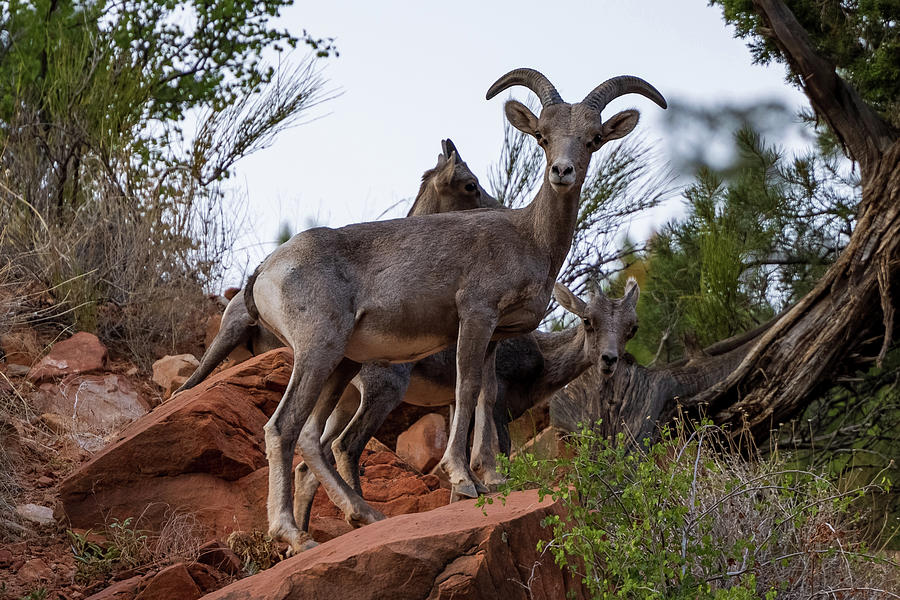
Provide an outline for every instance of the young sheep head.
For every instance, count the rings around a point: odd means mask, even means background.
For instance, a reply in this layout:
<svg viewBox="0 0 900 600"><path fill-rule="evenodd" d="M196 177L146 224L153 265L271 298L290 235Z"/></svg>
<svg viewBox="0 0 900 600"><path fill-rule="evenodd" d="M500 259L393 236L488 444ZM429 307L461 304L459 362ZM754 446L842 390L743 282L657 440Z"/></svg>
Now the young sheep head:
<svg viewBox="0 0 900 600"><path fill-rule="evenodd" d="M558 193L571 189L579 189L585 178L591 155L607 142L625 136L633 130L640 118L637 110L624 110L604 122L600 113L610 101L625 94L638 93L654 101L664 109L667 105L665 99L653 86L638 77L620 76L612 78L599 85L577 104L567 104L547 78L536 70L521 67L510 72L496 81L487 92L487 100L513 85L525 85L539 96L543 109L538 117L519 101L509 100L505 105L505 112L510 123L519 130L534 137L546 153L547 163L545 178Z"/></svg>
<svg viewBox="0 0 900 600"><path fill-rule="evenodd" d="M639 296L639 286L634 278L629 278L622 298L613 300L600 291L586 303L565 286L559 283L555 284L554 295L561 306L581 319L580 327L584 330L585 346L584 350L590 362L598 367L604 377L609 378L614 374L619 358L625 351L625 344L638 332L636 307Z"/></svg>
<svg viewBox="0 0 900 600"><path fill-rule="evenodd" d="M481 186L477 178L462 159L451 139L442 140L442 153L438 155L437 165L433 170L432 184L440 197L455 199L456 203L455 210L465 210L478 208L495 204L491 197Z"/></svg>

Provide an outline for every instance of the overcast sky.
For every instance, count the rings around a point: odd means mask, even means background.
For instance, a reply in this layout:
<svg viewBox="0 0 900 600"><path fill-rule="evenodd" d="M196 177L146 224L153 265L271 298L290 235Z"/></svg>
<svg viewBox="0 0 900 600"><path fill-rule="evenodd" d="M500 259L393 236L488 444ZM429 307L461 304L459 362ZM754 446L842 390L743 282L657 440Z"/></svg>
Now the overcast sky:
<svg viewBox="0 0 900 600"><path fill-rule="evenodd" d="M433 166L443 137L451 137L466 161L486 186L487 166L498 158L501 145L505 94L486 102L483 95L495 79L514 67L533 67L547 75L567 102L576 102L601 81L619 74L639 75L654 85L671 101L713 103L778 98L797 108L805 101L801 93L785 84L782 66L753 66L744 42L734 39L717 8L708 7L705 0L624 0L531 2L424 2L327 0L313 3L300 2L286 10L280 24L298 34L304 28L317 37L334 36L341 56L323 61L329 86L342 94L312 112L318 119L282 133L273 146L241 161L232 184L246 193L249 234L240 241L237 262L248 262L251 268L272 249L280 221L287 221L294 233L314 223L333 227L376 218L391 205L415 195L422 172ZM637 131L664 146L666 133L660 125L661 108L634 94L615 101L603 114L607 118L622 108L637 107L643 115ZM672 213L670 207L647 216L637 228L639 233ZM512 95L525 101L530 93L524 88L513 88ZM408 205L403 204L387 216L403 216Z"/></svg>

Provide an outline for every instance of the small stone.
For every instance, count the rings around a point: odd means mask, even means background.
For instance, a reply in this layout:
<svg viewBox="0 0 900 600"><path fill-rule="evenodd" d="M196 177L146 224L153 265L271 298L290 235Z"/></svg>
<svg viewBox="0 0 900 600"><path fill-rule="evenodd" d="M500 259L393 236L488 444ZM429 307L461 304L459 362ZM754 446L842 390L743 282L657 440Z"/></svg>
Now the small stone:
<svg viewBox="0 0 900 600"><path fill-rule="evenodd" d="M156 361L152 367L153 375L152 380L163 389L163 394L164 398L170 397L173 391L182 385L190 376L199 365L199 361L191 354L183 354L179 355L166 356Z"/></svg>
<svg viewBox="0 0 900 600"><path fill-rule="evenodd" d="M8 549L2 548L4 549L0 549L0 568L8 568L13 562L13 557L12 552Z"/></svg>
<svg viewBox="0 0 900 600"><path fill-rule="evenodd" d="M20 517L38 525L43 526L53 525L55 521L52 508L46 507L30 503L23 505L16 506L16 510Z"/></svg>
<svg viewBox="0 0 900 600"><path fill-rule="evenodd" d="M426 473L439 462L447 446L448 439L445 419L441 414L431 413L421 418L400 435L397 440L397 455L420 472Z"/></svg>
<svg viewBox="0 0 900 600"><path fill-rule="evenodd" d="M6 370L7 376L17 378L26 376L31 371L30 367L24 365L14 364L8 364Z"/></svg>
<svg viewBox="0 0 900 600"><path fill-rule="evenodd" d="M49 486L53 483L53 479L47 476L41 476L35 481L39 487L45 487Z"/></svg>
<svg viewBox="0 0 900 600"><path fill-rule="evenodd" d="M125 373L125 375L129 377L133 377L137 375L139 371L138 367L134 366L130 367Z"/></svg>
<svg viewBox="0 0 900 600"><path fill-rule="evenodd" d="M18 577L25 582L30 583L41 581L49 581L53 577L53 572L43 559L35 558L24 563L17 573Z"/></svg>

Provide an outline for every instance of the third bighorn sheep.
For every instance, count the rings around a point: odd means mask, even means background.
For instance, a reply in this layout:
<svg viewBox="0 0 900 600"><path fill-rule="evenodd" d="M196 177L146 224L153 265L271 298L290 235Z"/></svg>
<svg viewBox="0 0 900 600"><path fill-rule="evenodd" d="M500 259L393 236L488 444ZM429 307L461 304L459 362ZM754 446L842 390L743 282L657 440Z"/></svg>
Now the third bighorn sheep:
<svg viewBox="0 0 900 600"><path fill-rule="evenodd" d="M318 228L302 232L275 250L250 277L244 295L249 314L293 348L293 370L283 398L265 428L269 475L268 517L270 534L300 551L308 538L297 528L292 511L292 456L297 444L306 464L350 522L369 523L382 518L338 475L319 442L326 422L344 389L366 361L410 362L457 343L456 408L446 451L440 463L457 495L474 496L486 489L468 469L465 443L476 400L490 408L477 413L490 415L496 393L495 341L533 331L542 319L559 270L571 245L578 213L581 188L593 153L608 141L630 134L638 121L638 111L626 110L603 122L601 112L613 98L632 92L643 94L665 107L665 100L650 84L636 77L616 77L597 86L581 103L566 104L546 77L531 69L517 69L501 77L488 91L488 99L513 85L525 85L539 96L543 109L538 117L516 100L505 104L506 117L516 128L537 138L547 157L543 183L531 205L515 210L483 209L352 225L337 229ZM483 430L476 424L473 453L484 447Z"/></svg>

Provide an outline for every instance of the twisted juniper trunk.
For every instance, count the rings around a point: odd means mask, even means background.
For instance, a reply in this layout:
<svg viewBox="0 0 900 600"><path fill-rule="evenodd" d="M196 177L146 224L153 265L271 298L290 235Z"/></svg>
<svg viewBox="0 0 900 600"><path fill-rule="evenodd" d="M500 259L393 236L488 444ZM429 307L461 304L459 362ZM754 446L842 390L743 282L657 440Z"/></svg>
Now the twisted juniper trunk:
<svg viewBox="0 0 900 600"><path fill-rule="evenodd" d="M647 434L661 416L669 415L678 403L690 410L701 410L716 421L739 429L745 425L758 441L767 437L773 428L797 415L841 374L881 361L893 341L896 282L900 279L900 144L897 133L837 73L833 65L816 53L805 31L782 0L752 0L765 26L760 32L776 44L800 82L819 118L825 121L859 167L863 186L857 224L849 244L814 289L746 347L691 364L700 371L694 384L687 384L681 366L650 370L634 365L620 369L613 382L600 382L592 369L555 398L553 421L568 429L585 416L605 418L604 433L615 433L626 428Z"/></svg>

